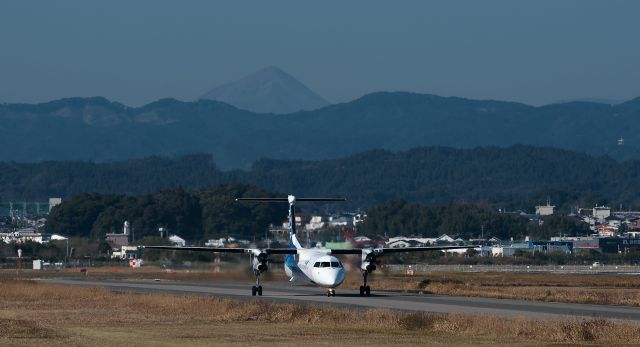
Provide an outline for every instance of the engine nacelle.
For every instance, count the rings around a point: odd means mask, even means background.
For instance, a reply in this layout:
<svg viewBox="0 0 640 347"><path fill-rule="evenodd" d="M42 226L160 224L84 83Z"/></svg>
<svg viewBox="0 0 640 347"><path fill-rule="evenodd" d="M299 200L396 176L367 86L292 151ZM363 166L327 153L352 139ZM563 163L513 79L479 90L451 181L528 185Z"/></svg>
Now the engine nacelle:
<svg viewBox="0 0 640 347"><path fill-rule="evenodd" d="M367 261L362 263L361 268L364 271L371 272L375 271L377 267L376 267L375 263L370 261Z"/></svg>
<svg viewBox="0 0 640 347"><path fill-rule="evenodd" d="M368 273L370 273L376 270L376 254L377 256L376 250L368 249L364 249L361 256L361 271L365 271Z"/></svg>
<svg viewBox="0 0 640 347"><path fill-rule="evenodd" d="M263 262L264 263L268 262L268 254L263 252L258 254L257 259L259 262Z"/></svg>
<svg viewBox="0 0 640 347"><path fill-rule="evenodd" d="M253 258L253 267L254 271L260 272L264 272L268 270L268 254L264 253L259 254Z"/></svg>

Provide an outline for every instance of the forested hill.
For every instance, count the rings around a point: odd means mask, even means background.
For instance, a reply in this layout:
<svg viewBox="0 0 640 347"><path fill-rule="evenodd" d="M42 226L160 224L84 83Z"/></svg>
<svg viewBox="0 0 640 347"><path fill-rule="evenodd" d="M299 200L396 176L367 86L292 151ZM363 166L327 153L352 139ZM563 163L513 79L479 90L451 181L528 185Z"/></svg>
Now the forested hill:
<svg viewBox="0 0 640 347"><path fill-rule="evenodd" d="M586 207L604 203L618 207L621 203L626 208L640 208L640 161L619 162L607 157L597 157L565 150L524 146L516 146L508 148L457 149L442 147L422 147L406 151L394 152L381 150L369 151L341 159L321 161L299 161L259 160L247 171L238 170L224 171L218 169L209 155L192 155L174 159L155 157L139 160L100 164L85 162L45 162L34 164L0 163L0 201L38 199L54 196L68 197L83 192L142 194L179 186L188 189L207 187L225 183L250 183L272 191L311 196L346 196L350 201L344 206L351 208L366 208L394 198L423 203L462 202L481 202L508 209L523 208L530 210L550 197L553 203L568 209L576 205Z"/></svg>
<svg viewBox="0 0 640 347"><path fill-rule="evenodd" d="M220 102L205 100L187 102L165 99L137 108L132 108L101 98L70 98L39 104L0 104L0 160L30 161L51 160L89 160L103 162L156 155L171 156L200 152L213 154L216 162L222 168L246 168L259 158L320 160L342 157L373 149L405 150L419 146L449 146L459 148L471 148L479 146L508 146L519 144L556 147L599 155L606 154L617 159L640 158L640 98L616 105L585 102L575 102L537 107L516 103L396 92L392 93L374 93L350 102L329 106L316 110L280 115L251 113ZM624 146L616 145L619 138L624 138Z"/></svg>

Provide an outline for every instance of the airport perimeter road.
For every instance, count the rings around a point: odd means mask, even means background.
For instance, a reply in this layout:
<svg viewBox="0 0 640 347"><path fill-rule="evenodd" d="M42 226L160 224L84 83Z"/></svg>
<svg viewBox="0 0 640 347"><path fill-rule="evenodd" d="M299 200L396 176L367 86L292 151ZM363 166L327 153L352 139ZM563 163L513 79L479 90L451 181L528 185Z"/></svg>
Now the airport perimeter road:
<svg viewBox="0 0 640 347"><path fill-rule="evenodd" d="M207 282L149 281L117 281L62 279L48 279L39 281L54 284L92 286L100 286L120 291L137 292L154 292L189 295L217 296L245 300L259 300L271 302L329 305L341 307L364 308L384 308L388 309L440 313L458 313L546 319L563 319L571 316L580 317L632 320L640 323L640 309L631 307L558 303L480 298L456 297L388 292L373 292L371 297L360 297L357 291L337 288L335 297L328 297L322 288L297 286L293 287L285 283L275 282L263 283L264 297L251 297L251 284L227 281Z"/></svg>

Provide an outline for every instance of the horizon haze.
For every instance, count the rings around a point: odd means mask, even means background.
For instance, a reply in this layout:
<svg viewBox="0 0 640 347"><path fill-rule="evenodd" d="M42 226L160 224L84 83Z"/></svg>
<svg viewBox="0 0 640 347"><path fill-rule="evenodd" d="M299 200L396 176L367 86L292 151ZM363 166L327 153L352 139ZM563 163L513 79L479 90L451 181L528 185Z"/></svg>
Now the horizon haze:
<svg viewBox="0 0 640 347"><path fill-rule="evenodd" d="M130 106L138 106L168 97L187 101L216 86L239 79L263 67L274 65L294 76L331 103L341 103L376 91L403 91L469 98L515 101L533 105L547 104L562 100L593 98L615 100L628 100L640 95L640 47L634 44L639 28L640 3L629 1L540 1L529 3L514 3L510 1L443 1L390 3L375 1L305 3L286 1L245 3L196 1L188 4L160 1L90 3L75 1L27 3L12 0L0 3L0 40L4 48L0 60L0 103L38 103L68 97L102 96Z"/></svg>

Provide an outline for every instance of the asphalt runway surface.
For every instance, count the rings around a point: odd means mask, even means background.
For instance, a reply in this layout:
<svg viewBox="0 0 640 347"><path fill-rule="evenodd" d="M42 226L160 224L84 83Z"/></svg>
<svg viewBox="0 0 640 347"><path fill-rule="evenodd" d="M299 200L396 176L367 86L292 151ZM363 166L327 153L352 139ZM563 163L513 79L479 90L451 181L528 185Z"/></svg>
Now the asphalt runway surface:
<svg viewBox="0 0 640 347"><path fill-rule="evenodd" d="M156 281L151 280L127 281L81 279L48 279L39 281L54 284L92 286L98 286L126 292L151 292L184 295L215 296L243 300L258 300L268 302L324 305L362 309L382 308L394 310L426 312L433 313L448 313L471 314L543 319L598 318L635 321L640 324L640 308L621 306L557 303L500 299L460 297L375 291L375 283L372 283L372 296L362 298L357 290L336 288L336 297L326 297L326 289L309 286L294 286L281 282L263 282L263 296L251 297L251 284L245 282L223 281L208 282Z"/></svg>

